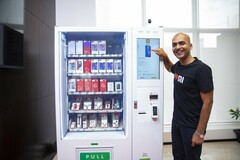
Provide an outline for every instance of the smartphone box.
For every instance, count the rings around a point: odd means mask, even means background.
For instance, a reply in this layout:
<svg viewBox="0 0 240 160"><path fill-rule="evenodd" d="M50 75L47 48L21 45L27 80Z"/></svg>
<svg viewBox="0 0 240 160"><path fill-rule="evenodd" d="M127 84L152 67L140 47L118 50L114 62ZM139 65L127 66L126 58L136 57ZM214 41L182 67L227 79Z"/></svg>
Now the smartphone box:
<svg viewBox="0 0 240 160"><path fill-rule="evenodd" d="M76 68L75 72L78 73L83 73L83 59L77 59L76 62L76 67L74 68Z"/></svg>
<svg viewBox="0 0 240 160"><path fill-rule="evenodd" d="M99 46L98 41L92 41L91 44L91 54L94 55L98 55L99 53Z"/></svg>
<svg viewBox="0 0 240 160"><path fill-rule="evenodd" d="M106 59L99 59L99 73L106 73Z"/></svg>
<svg viewBox="0 0 240 160"><path fill-rule="evenodd" d="M121 92L122 90L122 82L115 82L115 91L117 92Z"/></svg>
<svg viewBox="0 0 240 160"><path fill-rule="evenodd" d="M107 73L113 73L113 59L108 59L106 60L107 68Z"/></svg>
<svg viewBox="0 0 240 160"><path fill-rule="evenodd" d="M82 79L77 79L76 82L76 91L79 92L84 92L84 80Z"/></svg>
<svg viewBox="0 0 240 160"><path fill-rule="evenodd" d="M120 114L118 113L113 113L112 116L112 127L114 128L118 128L120 125Z"/></svg>
<svg viewBox="0 0 240 160"><path fill-rule="evenodd" d="M82 128L84 129L88 128L88 123L87 114L83 114L82 117Z"/></svg>
<svg viewBox="0 0 240 160"><path fill-rule="evenodd" d="M75 54L76 50L75 52L75 48L76 42L74 41L68 41L68 54Z"/></svg>
<svg viewBox="0 0 240 160"><path fill-rule="evenodd" d="M77 114L77 128L80 128L78 129L82 128L82 114Z"/></svg>
<svg viewBox="0 0 240 160"><path fill-rule="evenodd" d="M91 92L92 90L92 83L91 79L84 79L84 84L85 92Z"/></svg>
<svg viewBox="0 0 240 160"><path fill-rule="evenodd" d="M98 73L99 63L98 64L98 59L92 59L91 62L91 73Z"/></svg>
<svg viewBox="0 0 240 160"><path fill-rule="evenodd" d="M87 40L84 40L83 43L83 54L86 55L90 55L91 53L91 41Z"/></svg>
<svg viewBox="0 0 240 160"><path fill-rule="evenodd" d="M80 109L80 102L73 102L71 108L72 111L79 111Z"/></svg>
<svg viewBox="0 0 240 160"><path fill-rule="evenodd" d="M106 41L104 40L100 41L99 42L99 54L101 55L105 55L106 53Z"/></svg>
<svg viewBox="0 0 240 160"><path fill-rule="evenodd" d="M113 109L121 109L121 104L119 99L115 99L114 102Z"/></svg>
<svg viewBox="0 0 240 160"><path fill-rule="evenodd" d="M74 59L69 59L68 62L68 73L75 73L76 69L76 60Z"/></svg>
<svg viewBox="0 0 240 160"><path fill-rule="evenodd" d="M99 80L97 79L92 79L92 92L98 92L99 90Z"/></svg>
<svg viewBox="0 0 240 160"><path fill-rule="evenodd" d="M107 128L108 126L108 117L107 113L102 113L101 116L101 128Z"/></svg>
<svg viewBox="0 0 240 160"><path fill-rule="evenodd" d="M90 114L89 117L89 127L92 128L96 128L97 124L97 118L96 114Z"/></svg>
<svg viewBox="0 0 240 160"><path fill-rule="evenodd" d="M105 103L104 107L105 109L106 110L110 110L111 108L111 101L110 100L106 100Z"/></svg>
<svg viewBox="0 0 240 160"><path fill-rule="evenodd" d="M83 109L86 110L91 110L92 108L92 100L89 98L87 99L83 102Z"/></svg>
<svg viewBox="0 0 240 160"><path fill-rule="evenodd" d="M77 41L76 42L76 54L79 55L83 55L83 41L79 40Z"/></svg>
<svg viewBox="0 0 240 160"><path fill-rule="evenodd" d="M96 98L94 98L94 110L102 110L103 108L103 102L102 98L98 97Z"/></svg>
<svg viewBox="0 0 240 160"><path fill-rule="evenodd" d="M83 62L83 69L84 73L91 73L91 60L89 59L84 59Z"/></svg>
<svg viewBox="0 0 240 160"><path fill-rule="evenodd" d="M76 79L69 79L68 82L68 91L71 92L76 92Z"/></svg>
<svg viewBox="0 0 240 160"><path fill-rule="evenodd" d="M75 119L71 119L70 124L70 129L75 129L76 127L76 120Z"/></svg>
<svg viewBox="0 0 240 160"><path fill-rule="evenodd" d="M114 82L107 82L107 91L109 92L113 92L114 90Z"/></svg>
<svg viewBox="0 0 240 160"><path fill-rule="evenodd" d="M122 73L122 60L120 59L115 59L113 63L114 63L114 73Z"/></svg>
<svg viewBox="0 0 240 160"><path fill-rule="evenodd" d="M107 86L106 88L107 84L106 86L107 82L106 79L100 79L100 92L106 92L107 90Z"/></svg>

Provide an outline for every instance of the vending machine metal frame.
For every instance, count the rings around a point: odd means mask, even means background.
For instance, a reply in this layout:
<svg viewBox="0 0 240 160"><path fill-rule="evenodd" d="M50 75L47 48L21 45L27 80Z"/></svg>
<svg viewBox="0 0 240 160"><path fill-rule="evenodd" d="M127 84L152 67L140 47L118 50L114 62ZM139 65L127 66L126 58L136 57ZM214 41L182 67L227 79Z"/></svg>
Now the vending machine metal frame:
<svg viewBox="0 0 240 160"><path fill-rule="evenodd" d="M128 28L107 28L85 27L55 27L55 94L57 138L57 150L58 160L75 159L100 158L103 160L110 160L131 159L131 136L132 134L131 109L130 105L132 101L131 96L132 77L131 60L132 55L130 50L131 42L131 30ZM72 105L72 100L70 100L69 95L79 95L80 98L83 95L89 95L94 91L86 92L69 92L70 77L76 76L75 73L69 73L68 59L70 57L77 60L82 58L89 59L108 59L112 62L113 59L117 59L122 56L122 80L120 83L123 91L104 91L102 92L98 91L93 93L95 95L114 95L123 92L122 101L122 108L114 110L84 110L84 109L76 111L69 109L69 106ZM123 48L123 53L118 55L118 54L113 53L109 55L76 55L68 55L69 51L68 50L71 44L68 44L68 41L82 39L80 40L106 40L103 38L112 39L117 39L119 34L121 35L124 44ZM111 116L119 112L123 114L121 120L122 126L118 128L113 126L106 128L90 128L74 127L78 121L71 126L71 115L76 113L78 115L86 114L98 116L105 113ZM83 73L82 75L96 77L115 77L113 76L119 73L106 73L88 74ZM113 80L116 86L119 86L117 78ZM91 36L95 37L92 39ZM77 74L78 76L82 74Z"/></svg>

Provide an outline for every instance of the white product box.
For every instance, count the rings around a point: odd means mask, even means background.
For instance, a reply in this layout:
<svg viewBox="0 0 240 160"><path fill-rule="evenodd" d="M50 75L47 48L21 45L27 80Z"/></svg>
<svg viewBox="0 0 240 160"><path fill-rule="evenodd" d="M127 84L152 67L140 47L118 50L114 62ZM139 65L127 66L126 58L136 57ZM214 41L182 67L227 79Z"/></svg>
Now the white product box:
<svg viewBox="0 0 240 160"><path fill-rule="evenodd" d="M79 111L80 109L80 102L73 102L71 108L72 111Z"/></svg>
<svg viewBox="0 0 240 160"><path fill-rule="evenodd" d="M120 123L119 120L120 122L120 114L118 113L113 113L112 116L112 127L114 128L118 128Z"/></svg>
<svg viewBox="0 0 240 160"><path fill-rule="evenodd" d="M114 60L114 72L117 73L121 73L122 71L122 60L118 59Z"/></svg>
<svg viewBox="0 0 240 160"><path fill-rule="evenodd" d="M89 117L89 127L92 128L96 128L97 124L97 118L96 114L90 114Z"/></svg>
<svg viewBox="0 0 240 160"><path fill-rule="evenodd" d="M110 100L106 100L108 101L105 101L105 107L103 107L107 110L111 109L111 104Z"/></svg>
<svg viewBox="0 0 240 160"><path fill-rule="evenodd" d="M99 98L95 98L94 101L94 110L102 110L103 108L103 102L102 98L98 97Z"/></svg>
<svg viewBox="0 0 240 160"><path fill-rule="evenodd" d="M68 54L75 54L75 48L76 42L74 41L69 41L68 44Z"/></svg>
<svg viewBox="0 0 240 160"><path fill-rule="evenodd" d="M72 118L72 121L70 123L70 129L75 129L76 127L76 120L75 122Z"/></svg>
<svg viewBox="0 0 240 160"><path fill-rule="evenodd" d="M68 73L75 73L76 69L76 60L74 59L69 59L68 62Z"/></svg>
<svg viewBox="0 0 240 160"><path fill-rule="evenodd" d="M118 92L122 91L122 82L115 82L115 91Z"/></svg>
<svg viewBox="0 0 240 160"><path fill-rule="evenodd" d="M103 41L99 41L99 54L101 55L105 55L106 53L106 42L104 39Z"/></svg>
<svg viewBox="0 0 240 160"><path fill-rule="evenodd" d="M107 91L109 92L113 92L114 90L114 82L107 82Z"/></svg>
<svg viewBox="0 0 240 160"><path fill-rule="evenodd" d="M83 55L83 41L79 40L80 41L76 41L76 54L81 55Z"/></svg>
<svg viewBox="0 0 240 160"><path fill-rule="evenodd" d="M76 71L74 72L79 73L83 73L83 59L77 59L76 62Z"/></svg>
<svg viewBox="0 0 240 160"><path fill-rule="evenodd" d="M91 110L92 108L92 100L90 99L88 99L84 101L83 108L85 110Z"/></svg>
<svg viewBox="0 0 240 160"><path fill-rule="evenodd" d="M103 113L102 115L101 113L101 128L107 128L108 126L108 117L107 113Z"/></svg>
<svg viewBox="0 0 240 160"><path fill-rule="evenodd" d="M76 79L69 79L68 82L68 91L71 92L76 92Z"/></svg>
<svg viewBox="0 0 240 160"><path fill-rule="evenodd" d="M91 41L91 54L94 55L98 55L99 53L99 46L98 41Z"/></svg>

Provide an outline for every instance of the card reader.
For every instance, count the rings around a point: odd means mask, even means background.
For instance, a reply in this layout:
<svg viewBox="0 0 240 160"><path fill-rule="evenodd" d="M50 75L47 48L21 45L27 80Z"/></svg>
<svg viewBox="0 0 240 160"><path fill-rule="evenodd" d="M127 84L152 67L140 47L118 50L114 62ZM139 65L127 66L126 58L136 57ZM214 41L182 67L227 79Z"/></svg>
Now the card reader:
<svg viewBox="0 0 240 160"><path fill-rule="evenodd" d="M155 105L153 105L152 108L152 118L158 118L158 107Z"/></svg>

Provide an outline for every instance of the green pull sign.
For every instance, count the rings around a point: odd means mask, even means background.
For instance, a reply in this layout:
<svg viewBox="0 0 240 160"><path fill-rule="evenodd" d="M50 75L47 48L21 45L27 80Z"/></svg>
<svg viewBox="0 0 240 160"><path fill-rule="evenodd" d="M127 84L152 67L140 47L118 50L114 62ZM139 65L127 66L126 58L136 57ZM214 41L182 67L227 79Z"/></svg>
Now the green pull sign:
<svg viewBox="0 0 240 160"><path fill-rule="evenodd" d="M110 152L81 152L80 155L80 160L110 160Z"/></svg>

